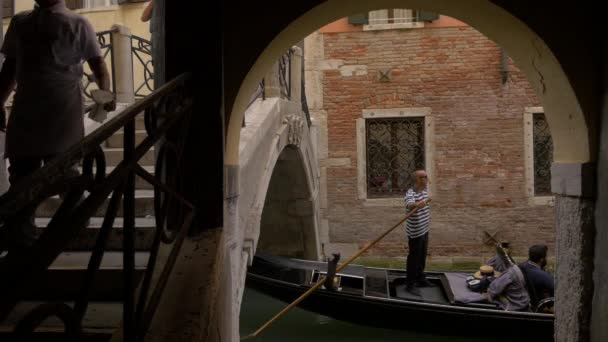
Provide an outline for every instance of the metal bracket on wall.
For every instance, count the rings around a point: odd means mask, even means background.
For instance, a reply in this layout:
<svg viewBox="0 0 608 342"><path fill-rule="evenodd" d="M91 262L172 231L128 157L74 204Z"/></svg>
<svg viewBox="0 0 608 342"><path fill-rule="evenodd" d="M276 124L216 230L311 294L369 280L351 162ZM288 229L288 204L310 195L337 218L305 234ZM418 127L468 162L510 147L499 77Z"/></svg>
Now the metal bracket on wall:
<svg viewBox="0 0 608 342"><path fill-rule="evenodd" d="M385 68L383 69L379 69L378 72L378 81L383 83L390 82L391 80L391 69L389 68Z"/></svg>
<svg viewBox="0 0 608 342"><path fill-rule="evenodd" d="M492 233L491 233L486 230L484 230L485 237L483 239L483 243L486 245L493 245L499 242L497 236L500 231L501 230L497 230Z"/></svg>

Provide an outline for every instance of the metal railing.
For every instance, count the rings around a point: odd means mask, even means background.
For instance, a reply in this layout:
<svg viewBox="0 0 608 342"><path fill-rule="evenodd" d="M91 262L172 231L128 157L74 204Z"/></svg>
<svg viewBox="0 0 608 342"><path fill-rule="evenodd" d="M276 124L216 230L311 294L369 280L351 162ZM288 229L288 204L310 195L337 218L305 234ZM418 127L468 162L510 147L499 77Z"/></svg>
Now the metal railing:
<svg viewBox="0 0 608 342"><path fill-rule="evenodd" d="M291 99L291 84L292 80L291 77L292 61L293 49L290 48L287 52L280 57L278 65L279 76L280 92L281 96L287 99Z"/></svg>
<svg viewBox="0 0 608 342"><path fill-rule="evenodd" d="M113 49L113 36L114 30L108 30L102 31L96 33L99 45L101 49L104 60L110 55L110 61L109 65L111 78L112 82L112 91L116 90L115 77L115 67ZM94 74L85 72L83 82L83 91L85 96L89 99L91 99L90 87L94 83L95 79Z"/></svg>
<svg viewBox="0 0 608 342"><path fill-rule="evenodd" d="M265 100L266 98L265 79L262 79L259 83L257 88L256 90L252 96L247 106L248 109L258 98L262 98L262 100Z"/></svg>
<svg viewBox="0 0 608 342"><path fill-rule="evenodd" d="M139 71L143 71L142 80L139 84L134 85L134 94L135 98L141 99L153 91L154 87L153 81L154 77L154 72L152 56L152 45L150 41L138 36L131 35L131 58L134 82L136 80L135 73ZM105 31L97 32L97 36L98 42L102 51L102 55L105 61L109 55L110 60L108 64L112 82L112 91L116 91L116 81L115 58L113 49L114 43L113 35L117 30L107 30ZM95 80L94 74L85 72L83 82L83 91L85 96L90 100L91 96L90 90Z"/></svg>
<svg viewBox="0 0 608 342"><path fill-rule="evenodd" d="M87 222L110 197L85 276L73 306L62 303L43 303L32 310L15 326L14 333L16 340L27 340L30 334L48 317L57 316L64 322L66 339L79 341L82 333L82 320L87 310L95 276L99 270L106 245L122 200L123 230L123 280L125 292L123 302L123 332L125 341L143 340L193 218L195 207L180 195L180 168L187 134L180 134L173 140L165 133L175 130L187 133L193 101L186 89L191 75L183 74L129 107L60 156L15 185L5 194L0 197L0 222L5 228L22 219L25 213L49 197L58 194L65 194L64 199L40 237L29 247L12 250L0 261L0 321L4 320L23 296L32 290L54 260L86 226ZM137 175L154 186L156 230L146 270L136 299L135 268L135 179ZM105 158L100 145L119 130L124 130L124 158L110 174L105 174ZM152 276L161 243L174 244L153 291ZM154 176L137 163L151 147L160 145ZM137 146L135 142L135 118L143 112L147 136ZM83 174L77 177L65 178L76 164L82 164Z"/></svg>
<svg viewBox="0 0 608 342"><path fill-rule="evenodd" d="M150 41L137 36L131 36L132 45L131 47L133 64L138 63L143 70L143 80L141 84L135 86L134 94L136 98L142 98L154 89L153 82L154 76L154 72L152 56L152 46ZM141 91L147 89L146 94ZM135 65L133 65L133 69L135 73Z"/></svg>
<svg viewBox="0 0 608 342"><path fill-rule="evenodd" d="M309 128L311 124L310 116L305 93L305 81L304 77L305 73L305 69L304 60L302 60L301 67L301 96L298 98L291 98L295 96L292 93L292 60L294 52L293 48L290 48L287 52L280 57L278 61L278 73L271 72L270 75L276 77L278 76L279 90L279 96L288 100L300 101L302 105L302 110L306 117ZM266 88L266 78L263 78L258 85L254 93L251 97L247 105L248 109L258 98L267 99ZM244 117L242 126L245 127L245 119Z"/></svg>

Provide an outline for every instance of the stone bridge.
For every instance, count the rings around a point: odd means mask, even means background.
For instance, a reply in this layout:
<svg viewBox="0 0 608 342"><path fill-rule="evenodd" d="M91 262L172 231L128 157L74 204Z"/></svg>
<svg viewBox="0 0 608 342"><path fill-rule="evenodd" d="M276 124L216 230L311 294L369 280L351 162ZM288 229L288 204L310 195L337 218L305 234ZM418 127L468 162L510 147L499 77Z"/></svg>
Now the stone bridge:
<svg viewBox="0 0 608 342"><path fill-rule="evenodd" d="M301 111L301 103L274 97L256 101L246 112L247 124L243 129L240 147L241 165L239 177L241 193L238 203L238 216L242 227L245 252L250 258L256 250L276 254L311 259L319 258L318 207L318 170L310 132L305 114Z"/></svg>
<svg viewBox="0 0 608 342"><path fill-rule="evenodd" d="M292 47L290 74L288 78L291 96L287 98L281 88L286 86L281 83L280 66L277 62L264 77L264 97L255 99L246 111L239 148L238 195L232 208L238 221L226 226L227 240L231 281L222 284L231 284L231 294L223 293L226 297L231 298L231 312L222 312L225 318L224 324L238 324L243 291L245 287L246 267L250 265L256 251L293 257L316 260L322 258L322 243L327 240L327 233L320 232L319 215L319 172L314 141L314 131L307 113L303 111L301 82L302 52L298 47ZM238 340L238 327L233 326L223 331L235 334L230 340Z"/></svg>

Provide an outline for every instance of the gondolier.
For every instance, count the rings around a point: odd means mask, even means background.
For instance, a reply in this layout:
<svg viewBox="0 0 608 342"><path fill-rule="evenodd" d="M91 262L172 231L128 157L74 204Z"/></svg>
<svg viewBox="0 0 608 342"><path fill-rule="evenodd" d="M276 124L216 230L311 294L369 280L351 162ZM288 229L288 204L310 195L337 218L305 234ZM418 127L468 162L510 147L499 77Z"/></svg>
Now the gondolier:
<svg viewBox="0 0 608 342"><path fill-rule="evenodd" d="M408 252L406 268L407 272L406 290L415 295L420 295L419 287L428 287L433 285L425 278L424 271L428 246L428 237L430 221L430 208L427 204L429 199L427 190L428 176L425 170L416 170L412 175L414 182L414 186L407 191L405 198L406 211L409 212L415 208L419 208L406 220L406 230L408 241L409 252Z"/></svg>

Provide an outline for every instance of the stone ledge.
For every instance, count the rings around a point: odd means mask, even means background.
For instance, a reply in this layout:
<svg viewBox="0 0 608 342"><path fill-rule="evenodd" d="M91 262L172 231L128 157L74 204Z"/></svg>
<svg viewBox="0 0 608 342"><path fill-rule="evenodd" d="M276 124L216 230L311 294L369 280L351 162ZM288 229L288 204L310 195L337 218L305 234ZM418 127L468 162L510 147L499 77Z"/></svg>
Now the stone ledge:
<svg viewBox="0 0 608 342"><path fill-rule="evenodd" d="M320 167L328 167L332 168L347 167L351 167L351 158L328 158L326 159L321 159L320 162Z"/></svg>

